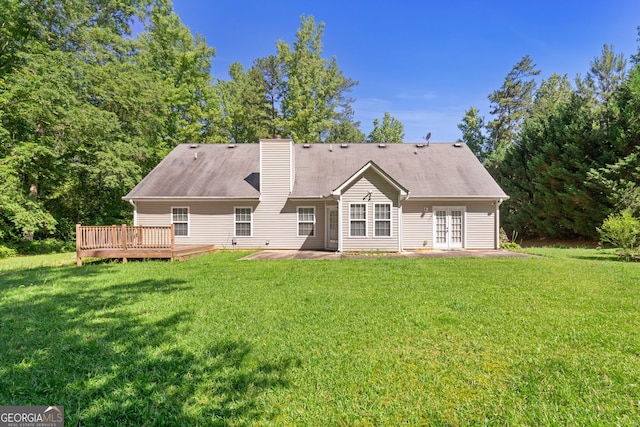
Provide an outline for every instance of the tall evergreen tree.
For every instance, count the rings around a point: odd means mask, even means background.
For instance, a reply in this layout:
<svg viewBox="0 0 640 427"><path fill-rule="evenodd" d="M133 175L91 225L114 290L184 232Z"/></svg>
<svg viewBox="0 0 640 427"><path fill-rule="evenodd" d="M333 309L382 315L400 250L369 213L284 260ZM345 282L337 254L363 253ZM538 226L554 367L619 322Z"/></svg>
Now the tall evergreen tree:
<svg viewBox="0 0 640 427"><path fill-rule="evenodd" d="M517 142L520 129L526 115L532 104L536 86L535 82L532 77L540 74L540 70L537 70L530 57L526 55L517 63L513 67L506 77L500 89L496 90L489 95L492 109L489 113L496 117L487 124L491 148L485 163L490 170L495 171L504 158L508 149Z"/></svg>
<svg viewBox="0 0 640 427"><path fill-rule="evenodd" d="M614 211L629 210L640 216L640 65L636 65L630 73L629 78L616 89L610 100L609 109L611 127L609 134L614 140L612 146L615 150L615 160L599 168L592 169L588 175L588 183L593 189L605 195Z"/></svg>
<svg viewBox="0 0 640 427"><path fill-rule="evenodd" d="M263 58L259 58L255 60L252 68L256 69L261 74L264 85L264 90L269 107L269 120L268 131L270 137L275 137L275 135L281 133L278 129L279 117L280 119L279 111L280 103L282 99L282 90L283 86L282 77L282 67L279 61L279 56L271 55Z"/></svg>

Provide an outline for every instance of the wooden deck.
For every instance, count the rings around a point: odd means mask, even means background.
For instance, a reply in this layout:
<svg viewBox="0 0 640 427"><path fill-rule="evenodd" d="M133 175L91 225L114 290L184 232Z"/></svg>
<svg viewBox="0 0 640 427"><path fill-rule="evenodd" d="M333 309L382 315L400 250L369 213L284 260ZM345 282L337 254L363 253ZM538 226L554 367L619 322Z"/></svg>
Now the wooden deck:
<svg viewBox="0 0 640 427"><path fill-rule="evenodd" d="M215 251L214 245L197 245L175 244L173 225L164 227L160 226L90 226L84 226L77 224L76 229L76 253L77 265L81 267L83 258L108 258L121 259L125 263L130 259L155 259L184 260Z"/></svg>

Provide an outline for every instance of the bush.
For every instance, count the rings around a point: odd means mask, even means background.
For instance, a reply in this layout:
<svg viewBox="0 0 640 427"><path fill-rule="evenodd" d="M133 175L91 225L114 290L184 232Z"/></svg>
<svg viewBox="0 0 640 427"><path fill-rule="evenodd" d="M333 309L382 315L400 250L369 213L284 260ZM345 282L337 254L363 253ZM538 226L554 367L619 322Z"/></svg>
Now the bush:
<svg viewBox="0 0 640 427"><path fill-rule="evenodd" d="M13 257L17 255L17 251L14 249L1 245L0 246L0 259L4 258Z"/></svg>
<svg viewBox="0 0 640 427"><path fill-rule="evenodd" d="M66 252L75 250L75 242L67 242L51 238L46 239L29 241L25 240L20 242L16 245L17 252L22 255L38 255L45 254Z"/></svg>
<svg viewBox="0 0 640 427"><path fill-rule="evenodd" d="M501 228L500 231L500 249L511 251L519 251L522 249L520 244L516 242L518 235L517 231L513 231L510 239L505 230Z"/></svg>
<svg viewBox="0 0 640 427"><path fill-rule="evenodd" d="M640 252L640 220L634 217L630 210L625 210L620 212L609 215L604 221L601 227L597 229L602 244L608 244L614 247L622 250L622 255L628 258Z"/></svg>

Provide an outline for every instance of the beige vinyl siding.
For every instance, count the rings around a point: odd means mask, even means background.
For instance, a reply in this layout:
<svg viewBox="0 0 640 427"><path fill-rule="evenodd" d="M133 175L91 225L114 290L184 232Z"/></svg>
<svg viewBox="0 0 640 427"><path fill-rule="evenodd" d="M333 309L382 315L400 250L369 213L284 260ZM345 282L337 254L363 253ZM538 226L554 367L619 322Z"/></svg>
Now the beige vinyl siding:
<svg viewBox="0 0 640 427"><path fill-rule="evenodd" d="M402 211L403 215L402 221L403 227L403 249L433 248L432 209L433 202L414 201L410 199L403 203Z"/></svg>
<svg viewBox="0 0 640 427"><path fill-rule="evenodd" d="M252 238L246 242L249 247L279 249L324 249L325 219L325 203L321 201L292 201L285 198L282 205L272 200L262 201L254 213L254 233ZM298 236L297 207L314 207L316 219L314 237Z"/></svg>
<svg viewBox="0 0 640 427"><path fill-rule="evenodd" d="M368 170L350 187L343 192L342 201L342 220L341 227L343 251L398 251L398 191L383 178L372 170ZM376 203L391 203L391 237L374 237L374 207ZM366 204L367 209L366 230L366 237L350 237L350 226L349 215L351 203ZM367 196L371 190L371 199Z"/></svg>
<svg viewBox="0 0 640 427"><path fill-rule="evenodd" d="M261 140L261 200L255 211L253 220L254 226L252 239L242 238L242 245L247 247L281 249L324 249L324 216L325 204L321 201L292 201L288 199L293 181L293 144L291 140ZM297 237L297 208L302 206L309 207L315 207L316 219L316 228L314 237Z"/></svg>
<svg viewBox="0 0 640 427"><path fill-rule="evenodd" d="M466 249L495 249L495 206L489 201L484 202L471 202L467 203L466 216Z"/></svg>
<svg viewBox="0 0 640 427"><path fill-rule="evenodd" d="M296 224L296 211L294 206L286 206L292 183L293 151L292 140L262 140L260 146L260 177L261 181L260 188L261 193L260 202L254 213L253 221L254 225L253 235L251 239L243 238L243 245L250 247L267 247L276 249L283 248L295 248Z"/></svg>
<svg viewBox="0 0 640 427"><path fill-rule="evenodd" d="M466 249L493 249L495 245L495 207L491 201L462 201L464 200L446 202L435 200L413 200L409 199L403 205L403 249L433 248L433 207L465 206L463 230L464 230L463 242Z"/></svg>
<svg viewBox="0 0 640 427"><path fill-rule="evenodd" d="M263 203L242 201L197 201L192 202L179 202L180 207L189 207L189 237L175 237L176 244L213 244L222 249L231 249L235 226L234 217L236 207L252 207L252 237L235 237L237 244L235 249L258 249L262 248L285 249L323 249L325 230L325 202L321 201L296 203L289 202L279 209L276 218L270 209L263 209ZM171 225L171 208L177 206L177 202L137 202L136 225ZM297 206L315 207L316 221L315 235L311 237L297 237Z"/></svg>
<svg viewBox="0 0 640 427"><path fill-rule="evenodd" d="M171 225L171 208L177 206L189 208L189 237L176 236L175 240L176 244L214 244L220 248L231 248L234 231L234 206L245 206L255 208L257 202L207 201L177 202L157 202L145 201L136 203L137 210L136 225Z"/></svg>

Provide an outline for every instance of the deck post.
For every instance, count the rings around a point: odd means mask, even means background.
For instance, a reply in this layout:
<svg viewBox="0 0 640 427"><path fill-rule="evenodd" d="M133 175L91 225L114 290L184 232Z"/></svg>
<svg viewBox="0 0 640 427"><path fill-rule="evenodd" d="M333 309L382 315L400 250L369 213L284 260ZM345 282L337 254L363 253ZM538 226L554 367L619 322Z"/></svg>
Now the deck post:
<svg viewBox="0 0 640 427"><path fill-rule="evenodd" d="M170 234L171 254L171 262L175 261L174 260L175 246L175 224L171 223Z"/></svg>
<svg viewBox="0 0 640 427"><path fill-rule="evenodd" d="M111 238L110 245L107 247L113 248L117 248L118 246L117 230L117 226L116 225L112 225L111 230Z"/></svg>
<svg viewBox="0 0 640 427"><path fill-rule="evenodd" d="M122 246L124 256L123 256L122 260L123 264L128 262L127 255L127 227L124 223L121 226L121 248Z"/></svg>
<svg viewBox="0 0 640 427"><path fill-rule="evenodd" d="M76 224L76 264L78 267L82 266L82 260L80 256L81 240L82 239L81 226L80 224Z"/></svg>

